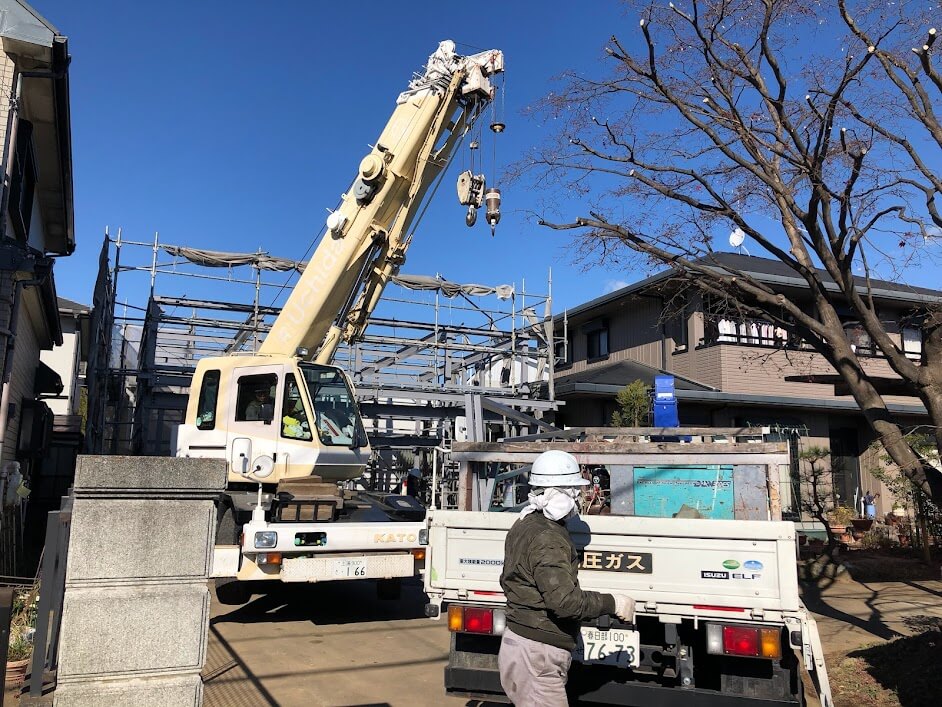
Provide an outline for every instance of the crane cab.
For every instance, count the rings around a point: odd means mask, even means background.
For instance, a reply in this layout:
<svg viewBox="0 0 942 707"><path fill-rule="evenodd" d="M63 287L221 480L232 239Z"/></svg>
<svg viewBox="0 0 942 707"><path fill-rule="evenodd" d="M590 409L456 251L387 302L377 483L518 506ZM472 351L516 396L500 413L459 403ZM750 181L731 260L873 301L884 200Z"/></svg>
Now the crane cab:
<svg viewBox="0 0 942 707"><path fill-rule="evenodd" d="M193 378L185 420L177 429L176 456L224 458L228 461L228 481L230 485L248 481L276 484L284 480L318 476L327 482L357 478L362 474L370 455L369 445L352 388L345 374L337 367L309 363L283 356L225 356L200 359Z"/></svg>

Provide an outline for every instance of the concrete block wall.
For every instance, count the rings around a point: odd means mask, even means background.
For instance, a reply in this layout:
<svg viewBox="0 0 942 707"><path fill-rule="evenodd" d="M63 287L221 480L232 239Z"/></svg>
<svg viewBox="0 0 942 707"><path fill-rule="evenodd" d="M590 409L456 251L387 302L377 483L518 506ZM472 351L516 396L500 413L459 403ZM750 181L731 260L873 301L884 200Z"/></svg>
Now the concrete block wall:
<svg viewBox="0 0 942 707"><path fill-rule="evenodd" d="M55 705L63 707L88 707L107 704L120 704L168 707L200 705L203 699L200 675L205 659L210 604L207 581L211 566L215 524L214 498L225 488L226 472L225 460L150 457L82 456L78 459L66 575L66 586L59 651L60 657Z"/></svg>

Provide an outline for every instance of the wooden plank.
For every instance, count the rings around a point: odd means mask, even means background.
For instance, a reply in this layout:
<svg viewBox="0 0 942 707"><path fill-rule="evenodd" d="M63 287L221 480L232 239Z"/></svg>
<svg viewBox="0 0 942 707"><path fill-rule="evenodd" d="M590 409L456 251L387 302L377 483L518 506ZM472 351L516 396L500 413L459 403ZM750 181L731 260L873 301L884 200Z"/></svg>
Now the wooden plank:
<svg viewBox="0 0 942 707"><path fill-rule="evenodd" d="M733 443L626 442L602 442L596 441L578 442L556 441L514 442L454 442L452 450L453 457L457 459L457 454L463 454L460 458L473 459L467 454L482 453L496 454L505 453L538 453L549 450L561 450L576 454L625 454L658 453L688 455L699 454L714 455L718 454L729 455L740 453L787 453L787 444L778 442L737 444Z"/></svg>

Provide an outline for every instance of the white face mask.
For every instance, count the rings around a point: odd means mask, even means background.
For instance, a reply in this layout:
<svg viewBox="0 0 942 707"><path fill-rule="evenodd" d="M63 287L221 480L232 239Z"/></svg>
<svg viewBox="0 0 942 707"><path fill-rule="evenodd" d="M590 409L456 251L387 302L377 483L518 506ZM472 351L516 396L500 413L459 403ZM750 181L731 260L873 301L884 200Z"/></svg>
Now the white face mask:
<svg viewBox="0 0 942 707"><path fill-rule="evenodd" d="M559 521L577 515L579 510L582 493L581 489L573 487L561 488L547 488L543 493L530 493L528 500L528 504L521 512L521 517L539 511L550 520Z"/></svg>

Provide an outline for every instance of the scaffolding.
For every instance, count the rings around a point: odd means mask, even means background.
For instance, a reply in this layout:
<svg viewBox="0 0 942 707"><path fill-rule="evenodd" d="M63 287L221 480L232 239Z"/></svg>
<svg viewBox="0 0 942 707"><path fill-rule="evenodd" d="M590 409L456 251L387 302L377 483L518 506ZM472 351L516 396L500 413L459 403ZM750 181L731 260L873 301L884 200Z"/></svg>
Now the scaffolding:
<svg viewBox="0 0 942 707"><path fill-rule="evenodd" d="M440 277L405 276L394 278L360 339L339 348L333 362L346 370L353 379L379 468L429 465L429 450L444 449L455 439L492 439L546 429L557 406L553 392L554 340L550 290L539 295L517 286L458 285ZM170 455L175 425L182 424L191 376L200 357L256 351L279 311L278 303L290 292L292 280L305 264L264 253L238 254L199 251L161 242L158 234L148 241L123 238L120 229L114 238L106 229L95 288L90 359L87 452L107 454ZM469 396L481 400L478 426L468 423Z"/></svg>

